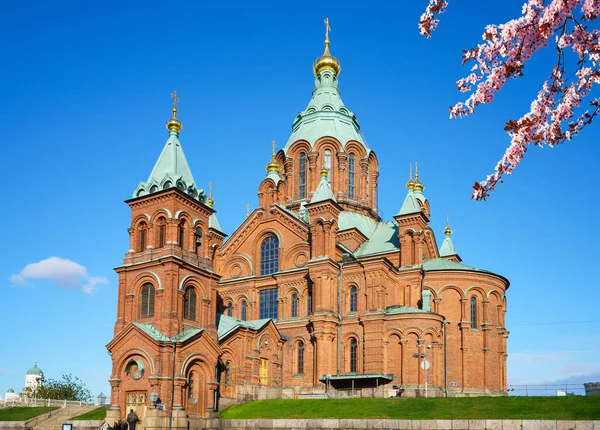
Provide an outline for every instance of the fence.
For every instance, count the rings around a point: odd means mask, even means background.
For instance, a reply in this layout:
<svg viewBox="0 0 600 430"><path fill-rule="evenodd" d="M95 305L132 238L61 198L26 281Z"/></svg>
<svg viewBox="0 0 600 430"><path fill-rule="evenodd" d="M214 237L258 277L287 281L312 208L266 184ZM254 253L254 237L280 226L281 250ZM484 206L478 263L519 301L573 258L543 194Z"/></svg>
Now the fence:
<svg viewBox="0 0 600 430"><path fill-rule="evenodd" d="M507 391L509 396L563 396L582 395L586 395L584 384L580 383L581 384L536 384L514 385L509 385Z"/></svg>
<svg viewBox="0 0 600 430"><path fill-rule="evenodd" d="M31 407L54 406L62 407L73 406L96 405L101 406L97 400L87 402L85 401L74 401L51 399L28 398L18 396L20 397L7 399L2 403L0 404L0 408L20 407L24 406ZM106 398L104 406L110 405L110 399Z"/></svg>

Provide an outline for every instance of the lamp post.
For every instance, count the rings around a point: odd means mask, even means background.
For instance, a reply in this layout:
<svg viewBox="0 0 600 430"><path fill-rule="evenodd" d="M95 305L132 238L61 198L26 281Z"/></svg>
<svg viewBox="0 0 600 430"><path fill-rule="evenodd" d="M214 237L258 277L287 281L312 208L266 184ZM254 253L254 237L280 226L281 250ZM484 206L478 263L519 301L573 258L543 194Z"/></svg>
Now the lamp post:
<svg viewBox="0 0 600 430"><path fill-rule="evenodd" d="M429 361L426 360L427 354L423 352L420 352L421 348L425 348L425 345L418 343L417 346L419 353L412 354L414 358L423 359L419 365L424 372L424 376L425 384L424 382L425 393L425 397L428 398L428 385L427 370L429 369L430 365ZM432 345L427 345L426 348L430 349Z"/></svg>
<svg viewBox="0 0 600 430"><path fill-rule="evenodd" d="M99 406L105 406L106 396L105 396L102 391L97 397L98 402Z"/></svg>
<svg viewBox="0 0 600 430"><path fill-rule="evenodd" d="M149 396L153 406L155 407L153 408L157 408L157 402L159 397L157 393L154 390Z"/></svg>

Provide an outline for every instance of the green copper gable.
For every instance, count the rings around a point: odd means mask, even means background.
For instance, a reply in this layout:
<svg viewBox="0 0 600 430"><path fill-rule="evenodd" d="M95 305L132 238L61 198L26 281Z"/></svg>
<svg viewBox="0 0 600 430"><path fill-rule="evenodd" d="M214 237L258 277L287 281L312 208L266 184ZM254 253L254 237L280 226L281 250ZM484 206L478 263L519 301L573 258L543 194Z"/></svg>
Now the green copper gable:
<svg viewBox="0 0 600 430"><path fill-rule="evenodd" d="M421 212L422 210L417 200L418 198L417 194L411 189L409 189L404 201L397 215L406 215Z"/></svg>
<svg viewBox="0 0 600 430"><path fill-rule="evenodd" d="M443 257L455 255L457 255L457 253L454 247L451 237L451 235L447 234L444 240L440 249L440 256Z"/></svg>
<svg viewBox="0 0 600 430"><path fill-rule="evenodd" d="M284 149L286 153L291 145L298 140L306 140L312 146L318 139L328 136L333 137L340 141L343 147L350 141L356 141L363 145L368 152L370 152L360 128L356 115L347 108L341 100L337 77L331 70L321 70L315 78L315 87L312 93L312 97L306 109L297 115L292 126L292 133Z"/></svg>
<svg viewBox="0 0 600 430"><path fill-rule="evenodd" d="M146 182L140 182L134 191L133 197L139 197L157 192L166 189L176 187L182 191L204 203L205 199L204 191L197 188L190 168L179 140L179 133L175 130L170 130L168 139L151 173Z"/></svg>
<svg viewBox="0 0 600 430"><path fill-rule="evenodd" d="M321 177L319 184L315 193L309 203L323 202L321 201L332 200L336 203L336 200L333 194L326 175Z"/></svg>

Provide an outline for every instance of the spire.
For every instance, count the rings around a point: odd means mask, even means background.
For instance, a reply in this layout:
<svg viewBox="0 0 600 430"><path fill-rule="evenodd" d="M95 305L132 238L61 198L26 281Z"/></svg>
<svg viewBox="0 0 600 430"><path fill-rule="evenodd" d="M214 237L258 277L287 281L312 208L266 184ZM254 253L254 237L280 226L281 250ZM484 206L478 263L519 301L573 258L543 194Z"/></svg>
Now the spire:
<svg viewBox="0 0 600 430"><path fill-rule="evenodd" d="M212 182L209 182L209 195L207 201L208 206L212 207L214 204L214 200L212 196L212 186L213 186Z"/></svg>
<svg viewBox="0 0 600 430"><path fill-rule="evenodd" d="M451 238L452 232L448 222L448 215L446 215L446 227L444 231L445 236L446 236L444 240L440 249L440 256L443 257L455 256L457 253L454 247L453 242Z"/></svg>
<svg viewBox="0 0 600 430"><path fill-rule="evenodd" d="M146 182L140 182L134 191L133 197L139 197L175 187L186 193L192 197L204 202L205 196L204 191L197 188L191 171L179 140L179 133L183 127L177 116L178 111L177 104L180 101L175 90L171 95L173 99L172 116L167 122L166 126L169 131L169 137L150 174Z"/></svg>
<svg viewBox="0 0 600 430"><path fill-rule="evenodd" d="M328 175L327 169L322 169L320 173L321 177L320 181L315 193L309 203L314 203L323 201L328 200L332 200L335 202L337 202L333 194L327 179Z"/></svg>
<svg viewBox="0 0 600 430"><path fill-rule="evenodd" d="M410 190L415 188L414 187L415 183L414 184L412 173L412 163L410 163L410 171L409 180L406 184L406 188Z"/></svg>
<svg viewBox="0 0 600 430"><path fill-rule="evenodd" d="M325 47L323 55L317 59L313 65L313 71L315 76L318 76L321 71L326 70L331 70L335 75L339 75L341 68L340 62L335 57L331 56L329 49L330 40L329 39L329 32L331 29L328 18L324 19L325 27Z"/></svg>
<svg viewBox="0 0 600 430"><path fill-rule="evenodd" d="M275 153L275 142L273 139L272 144L272 156L270 162L266 166L267 175L266 176L267 178L271 178L277 185L281 179L279 172L281 171L281 167L276 160Z"/></svg>
<svg viewBox="0 0 600 430"><path fill-rule="evenodd" d="M415 162L415 174L414 189L417 191L422 191L424 190L424 186L423 184L419 182L418 166L418 162Z"/></svg>

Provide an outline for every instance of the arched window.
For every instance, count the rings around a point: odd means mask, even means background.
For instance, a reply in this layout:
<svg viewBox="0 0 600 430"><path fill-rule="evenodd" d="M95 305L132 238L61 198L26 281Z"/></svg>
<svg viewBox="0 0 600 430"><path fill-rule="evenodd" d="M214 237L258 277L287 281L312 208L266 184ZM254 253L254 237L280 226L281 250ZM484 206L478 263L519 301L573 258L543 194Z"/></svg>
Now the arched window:
<svg viewBox="0 0 600 430"><path fill-rule="evenodd" d="M298 315L298 299L297 294L294 293L291 298L291 316L292 318L296 318Z"/></svg>
<svg viewBox="0 0 600 430"><path fill-rule="evenodd" d="M470 300L470 306L471 324L471 328L476 330L478 326L477 321L477 301L475 296L472 296Z"/></svg>
<svg viewBox="0 0 600 430"><path fill-rule="evenodd" d="M323 168L327 170L328 174L327 178L328 182L331 182L331 178L332 160L332 154L331 150L328 149L324 151L324 157Z"/></svg>
<svg viewBox="0 0 600 430"><path fill-rule="evenodd" d="M185 220L181 220L178 226L178 241L179 245L183 250L185 246Z"/></svg>
<svg viewBox="0 0 600 430"><path fill-rule="evenodd" d="M261 247L261 257L260 261L261 275L266 275L274 273L278 271L278 256L279 244L278 239L274 236L269 236L262 242Z"/></svg>
<svg viewBox="0 0 600 430"><path fill-rule="evenodd" d="M193 398L194 384L194 382L193 373L190 373L188 380L188 400Z"/></svg>
<svg viewBox="0 0 600 430"><path fill-rule="evenodd" d="M350 372L352 373L356 373L357 371L357 340L353 338L352 338L350 342Z"/></svg>
<svg viewBox="0 0 600 430"><path fill-rule="evenodd" d="M157 248L160 248L165 246L166 240L166 222L164 218L160 218L157 223L158 227L157 234Z"/></svg>
<svg viewBox="0 0 600 430"><path fill-rule="evenodd" d="M143 285L141 292L140 314L140 318L149 318L154 316L154 302L155 290L153 285L149 283Z"/></svg>
<svg viewBox="0 0 600 430"><path fill-rule="evenodd" d="M145 251L147 243L147 225L145 222L141 222L138 227L139 231L138 252L142 252Z"/></svg>
<svg viewBox="0 0 600 430"><path fill-rule="evenodd" d="M300 340L297 345L297 374L303 374L304 372L304 343Z"/></svg>
<svg viewBox="0 0 600 430"><path fill-rule="evenodd" d="M172 183L169 181L168 181L164 183L163 188L164 190L168 189L172 187Z"/></svg>
<svg viewBox="0 0 600 430"><path fill-rule="evenodd" d="M243 321L246 321L247 317L247 304L245 300L241 302L241 318L239 318Z"/></svg>
<svg viewBox="0 0 600 430"><path fill-rule="evenodd" d="M230 316L231 317L233 312L232 311L232 303L230 302L227 307L227 316Z"/></svg>
<svg viewBox="0 0 600 430"><path fill-rule="evenodd" d="M201 239L203 234L201 228L197 227L194 234L195 243L194 244L195 248L195 253L198 254L201 244Z"/></svg>
<svg viewBox="0 0 600 430"><path fill-rule="evenodd" d="M299 199L303 199L306 198L306 172L307 158L305 153L301 152L299 156L299 164L298 168L299 176L299 182L298 180L299 186L298 191L299 195Z"/></svg>
<svg viewBox="0 0 600 430"><path fill-rule="evenodd" d="M350 312L356 312L357 310L357 288L355 287L351 287L350 292Z"/></svg>
<svg viewBox="0 0 600 430"><path fill-rule="evenodd" d="M355 157L354 153L349 154L348 167L348 199L355 199Z"/></svg>
<svg viewBox="0 0 600 430"><path fill-rule="evenodd" d="M312 315L312 293L310 290L307 294L307 314L308 316Z"/></svg>
<svg viewBox="0 0 600 430"><path fill-rule="evenodd" d="M185 290L184 299L184 319L192 320L196 321L196 295L195 291L193 287L189 287Z"/></svg>

